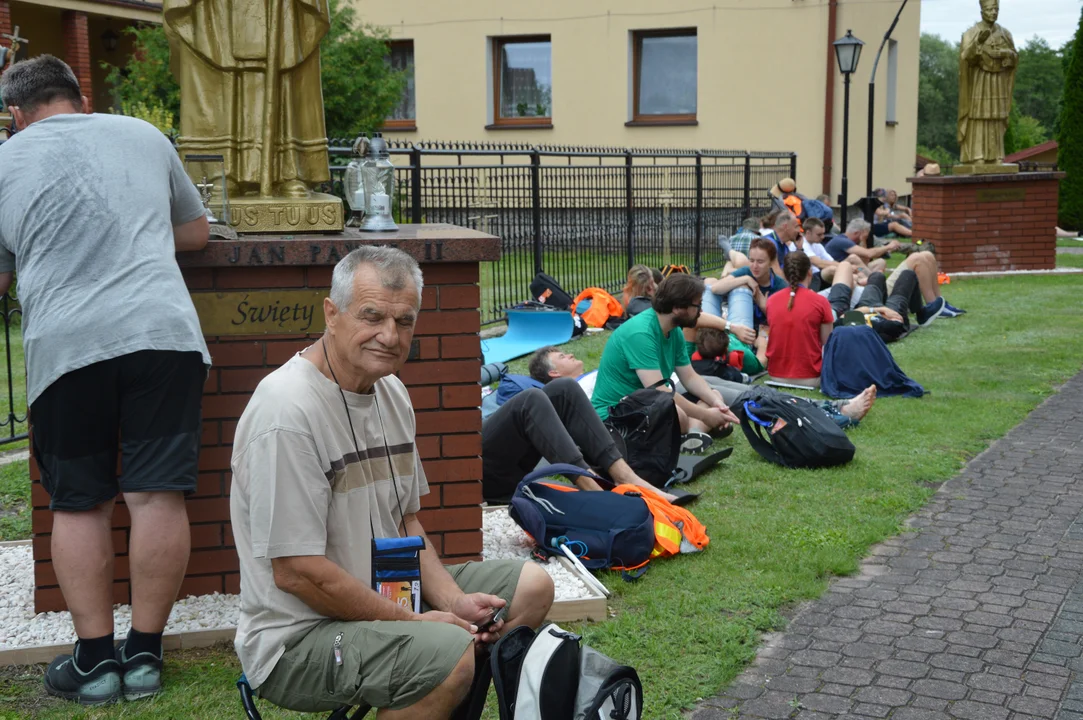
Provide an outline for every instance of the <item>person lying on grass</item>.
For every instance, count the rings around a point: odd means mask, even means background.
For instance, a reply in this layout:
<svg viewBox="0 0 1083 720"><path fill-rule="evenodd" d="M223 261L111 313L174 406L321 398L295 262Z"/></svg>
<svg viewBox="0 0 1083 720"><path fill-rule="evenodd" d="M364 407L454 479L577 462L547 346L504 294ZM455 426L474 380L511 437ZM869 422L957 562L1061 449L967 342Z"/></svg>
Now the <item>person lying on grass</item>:
<svg viewBox="0 0 1083 720"><path fill-rule="evenodd" d="M530 376L544 384L563 379L577 380L580 387L588 396L592 393L596 372L583 373L583 363L572 354L553 346L537 350L530 362ZM852 399L836 401L812 401L825 412L842 428L855 426L870 410L876 398L876 386L871 386ZM727 406L732 406L743 393L748 390L748 385L716 378L706 378L713 389L719 392Z"/></svg>

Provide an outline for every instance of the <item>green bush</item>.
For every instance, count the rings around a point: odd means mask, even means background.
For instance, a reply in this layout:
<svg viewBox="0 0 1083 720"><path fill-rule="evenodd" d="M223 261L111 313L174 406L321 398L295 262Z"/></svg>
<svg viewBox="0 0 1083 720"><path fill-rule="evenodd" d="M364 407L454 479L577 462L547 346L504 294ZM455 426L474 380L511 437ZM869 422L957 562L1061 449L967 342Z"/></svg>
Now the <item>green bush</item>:
<svg viewBox="0 0 1083 720"><path fill-rule="evenodd" d="M1063 228L1071 230L1083 230L1083 53L1073 53L1066 73L1060 119L1058 167L1067 174L1060 184L1059 225ZM1083 38L1083 14L1075 36L1074 46L1079 46Z"/></svg>

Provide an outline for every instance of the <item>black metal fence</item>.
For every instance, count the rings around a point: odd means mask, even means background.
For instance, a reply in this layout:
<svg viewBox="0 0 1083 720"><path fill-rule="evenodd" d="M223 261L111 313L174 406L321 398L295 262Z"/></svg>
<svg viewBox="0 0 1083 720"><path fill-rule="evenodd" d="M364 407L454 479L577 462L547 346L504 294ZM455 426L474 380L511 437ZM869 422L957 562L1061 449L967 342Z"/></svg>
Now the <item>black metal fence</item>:
<svg viewBox="0 0 1083 720"><path fill-rule="evenodd" d="M770 207L768 190L783 177L796 175L796 153L663 149L633 149L451 143L392 144L390 149L397 176L396 220L402 223L450 223L491 233L502 238L502 258L481 268L482 322L487 325L502 321L504 310L530 298L529 283L539 270L548 273L573 295L585 287L601 287L615 294L624 284L628 267L639 262L656 268L669 263L686 265L696 273L717 269L722 265L716 239L721 234L733 234L744 218L764 214ZM13 294L0 298L5 344L6 398L0 396L0 446L26 438L26 412L21 335L21 310ZM332 191L344 197L343 179L352 141L331 141Z"/></svg>
<svg viewBox="0 0 1083 720"><path fill-rule="evenodd" d="M23 364L21 330L22 310L18 303L15 291L13 290L0 298L0 312L2 318L5 347L4 365L6 374L5 390L6 394L6 408L0 420L0 446L27 438L26 426L27 418L25 383L22 379L23 373ZM15 380L15 369L19 371L20 381ZM13 334L16 341L13 346L12 340ZM18 403L15 397L18 391Z"/></svg>
<svg viewBox="0 0 1083 720"><path fill-rule="evenodd" d="M716 239L721 234L733 234L744 218L765 213L770 207L768 190L782 178L796 176L796 153L668 149L636 149L460 143L390 143L397 179L396 220L405 223L442 222L470 227L497 235L502 239L502 257L482 270L482 324L501 322L504 310L529 299L529 282L537 272L547 272L572 294L592 285L614 292L623 286L628 268L637 262L657 267L668 263L683 264L698 273L722 267ZM341 195L344 165L350 157L350 140L331 141L333 190Z"/></svg>

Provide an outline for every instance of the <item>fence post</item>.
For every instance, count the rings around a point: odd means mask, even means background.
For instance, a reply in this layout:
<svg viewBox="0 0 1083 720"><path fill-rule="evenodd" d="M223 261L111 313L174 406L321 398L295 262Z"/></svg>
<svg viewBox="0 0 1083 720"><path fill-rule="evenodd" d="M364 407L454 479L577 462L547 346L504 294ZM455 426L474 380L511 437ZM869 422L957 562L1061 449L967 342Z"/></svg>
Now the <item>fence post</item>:
<svg viewBox="0 0 1083 720"><path fill-rule="evenodd" d="M790 164L790 177L795 180L797 175L797 153L791 153Z"/></svg>
<svg viewBox="0 0 1083 720"><path fill-rule="evenodd" d="M751 216L751 154L746 150L745 155L743 190L743 206L744 210L742 220Z"/></svg>
<svg viewBox="0 0 1083 720"><path fill-rule="evenodd" d="M415 224L422 224L422 193L421 170L421 150L416 145L412 145L410 154L411 162L411 222Z"/></svg>
<svg viewBox="0 0 1083 720"><path fill-rule="evenodd" d="M626 196L626 241L627 263L629 269L635 264L634 237L634 221L633 178L633 157L631 151L626 148L625 155L626 166L625 170Z"/></svg>
<svg viewBox="0 0 1083 720"><path fill-rule="evenodd" d="M535 146L531 151L532 218L533 228L534 268L535 274L544 272L541 236L540 178L540 153Z"/></svg>
<svg viewBox="0 0 1083 720"><path fill-rule="evenodd" d="M695 172L696 178L695 221L694 274L699 275L701 270L701 245L703 237L703 176L702 153L697 150Z"/></svg>

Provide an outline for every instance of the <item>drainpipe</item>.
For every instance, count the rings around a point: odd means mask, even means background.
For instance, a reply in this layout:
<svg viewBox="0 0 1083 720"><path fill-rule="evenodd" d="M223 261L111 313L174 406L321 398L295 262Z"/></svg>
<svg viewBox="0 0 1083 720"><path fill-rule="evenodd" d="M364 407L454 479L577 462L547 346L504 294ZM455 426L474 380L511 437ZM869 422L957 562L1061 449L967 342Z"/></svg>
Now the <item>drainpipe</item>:
<svg viewBox="0 0 1083 720"><path fill-rule="evenodd" d="M822 185L824 194L830 194L832 177L833 141L833 125L834 77L836 63L834 48L832 44L836 38L838 0L829 0L828 7L828 21L826 51L826 82L824 126L824 146Z"/></svg>

